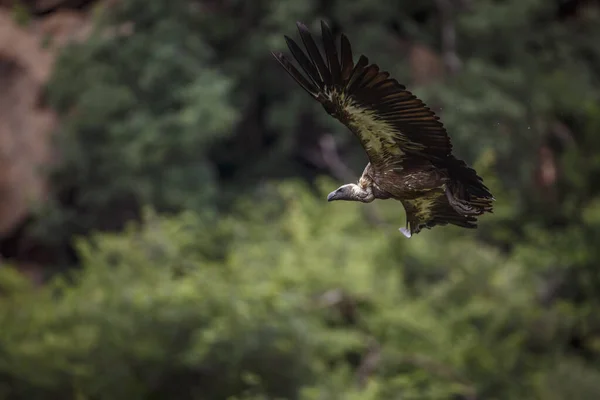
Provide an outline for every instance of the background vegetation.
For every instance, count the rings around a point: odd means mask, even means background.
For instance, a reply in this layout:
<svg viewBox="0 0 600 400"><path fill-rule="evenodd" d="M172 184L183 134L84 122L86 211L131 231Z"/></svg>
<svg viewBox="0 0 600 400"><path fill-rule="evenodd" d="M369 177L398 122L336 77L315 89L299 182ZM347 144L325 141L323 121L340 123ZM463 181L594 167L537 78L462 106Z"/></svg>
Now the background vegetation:
<svg viewBox="0 0 600 400"><path fill-rule="evenodd" d="M55 251L45 285L36 288L14 269L0 268L0 399L545 399L600 399L600 184L600 7L593 1L505 0L374 1L284 0L124 0L94 12L96 32L87 40L64 48L47 89L47 101L62 117L56 137L61 161L50 173L52 194L26 229L29 235ZM326 204L323 196L342 181L356 179L367 161L357 140L288 78L269 53L286 49L282 34L295 36L295 20L306 22L316 33L321 18L348 35L355 48L405 83L440 114L453 139L457 155L475 165L497 199L494 214L483 218L477 232L448 227L425 231L408 241L397 232L405 216L399 202Z"/></svg>

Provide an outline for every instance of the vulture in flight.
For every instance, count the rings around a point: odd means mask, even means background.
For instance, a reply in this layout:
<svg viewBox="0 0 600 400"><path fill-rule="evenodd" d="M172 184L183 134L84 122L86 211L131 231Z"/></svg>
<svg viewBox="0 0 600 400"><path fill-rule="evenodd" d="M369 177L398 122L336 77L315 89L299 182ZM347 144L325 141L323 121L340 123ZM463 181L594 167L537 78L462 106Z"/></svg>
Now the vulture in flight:
<svg viewBox="0 0 600 400"><path fill-rule="evenodd" d="M271 53L299 85L324 107L329 114L340 121L360 140L369 160L358 182L343 185L328 195L327 201L342 200L369 203L376 199L396 199L402 203L406 213L406 227L399 229L407 238L418 233L424 228L450 224L466 228L476 228L477 217L485 212L492 212L493 197L475 170L453 155L451 141L439 117L405 87L375 64L369 64L368 58L362 54L354 64L350 42L345 35L341 35L339 51L328 24L321 22L324 58L306 26L298 21L297 26L306 54L293 39L285 36L288 47L304 75L280 52Z"/></svg>

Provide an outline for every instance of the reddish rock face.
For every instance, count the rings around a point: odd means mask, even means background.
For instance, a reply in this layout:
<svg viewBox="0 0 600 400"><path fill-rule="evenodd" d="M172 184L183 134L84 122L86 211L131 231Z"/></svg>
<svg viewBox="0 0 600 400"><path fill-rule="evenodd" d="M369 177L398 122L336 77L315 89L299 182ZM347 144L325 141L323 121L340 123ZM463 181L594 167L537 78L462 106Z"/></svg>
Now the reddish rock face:
<svg viewBox="0 0 600 400"><path fill-rule="evenodd" d="M0 237L9 233L25 219L33 203L43 201L46 193L45 179L43 173L45 168L51 160L50 137L56 126L56 117L52 111L38 105L42 89L50 74L54 56L41 48L39 37L17 25L12 19L8 11L0 9L0 89L0 165Z"/></svg>
<svg viewBox="0 0 600 400"><path fill-rule="evenodd" d="M57 51L70 40L85 40L91 29L91 25L85 13L68 10L58 10L41 18L33 20L26 26L18 25L12 16L10 7L2 7L2 0L0 0L0 212L0 240L21 224L30 212L32 206L44 201L47 192L45 174L53 159L51 143L51 136L56 129L58 121L54 112L41 102L43 88L51 74ZM46 38L51 38L50 45L45 48L41 46Z"/></svg>
<svg viewBox="0 0 600 400"><path fill-rule="evenodd" d="M445 74L443 61L440 55L427 46L415 43L410 45L410 48L408 56L411 70L411 76L415 85L425 85L429 83L443 79Z"/></svg>

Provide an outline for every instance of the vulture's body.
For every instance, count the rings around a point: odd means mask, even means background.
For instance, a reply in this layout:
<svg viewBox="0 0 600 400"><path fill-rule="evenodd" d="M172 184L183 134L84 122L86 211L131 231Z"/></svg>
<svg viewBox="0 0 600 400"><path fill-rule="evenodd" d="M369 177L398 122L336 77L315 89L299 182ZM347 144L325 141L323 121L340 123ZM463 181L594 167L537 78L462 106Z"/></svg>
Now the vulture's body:
<svg viewBox="0 0 600 400"><path fill-rule="evenodd" d="M467 228L476 228L476 216L492 211L492 195L474 170L452 155L452 145L444 127L436 115L402 85L362 55L354 65L350 43L342 34L339 53L329 27L322 22L323 45L325 54L324 59L307 28L298 22L298 29L307 52L306 55L293 40L286 36L288 47L306 76L302 74L280 53L272 53L289 74L314 98L321 103L327 112L348 127L359 139L369 158L369 162L357 184L346 184L329 194L328 200L344 200L370 202L376 199L395 199L402 202L407 216L407 227L400 229L408 238L422 229L449 223Z"/></svg>

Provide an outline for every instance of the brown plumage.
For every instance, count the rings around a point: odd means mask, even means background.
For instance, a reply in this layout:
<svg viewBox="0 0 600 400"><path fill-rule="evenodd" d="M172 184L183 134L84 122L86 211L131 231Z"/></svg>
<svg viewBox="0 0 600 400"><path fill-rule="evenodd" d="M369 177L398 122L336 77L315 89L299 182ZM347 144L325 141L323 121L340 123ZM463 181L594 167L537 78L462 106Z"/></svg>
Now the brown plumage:
<svg viewBox="0 0 600 400"><path fill-rule="evenodd" d="M437 116L419 99L375 64L371 64L363 54L354 65L350 42L342 33L339 55L332 33L326 23L321 22L325 59L322 55L306 26L301 23L297 25L306 53L289 37L285 37L289 49L305 75L289 62L282 53L274 51L273 55L302 88L323 105L326 111L345 125L358 137L369 158L369 162L357 184L346 184L329 194L328 201L343 200L370 202L376 199L395 199L402 202L407 216L407 227L399 229L408 237L432 226L451 224L467 228L475 228L478 215L492 211L492 195L474 170L452 155L452 145L445 129Z"/></svg>

